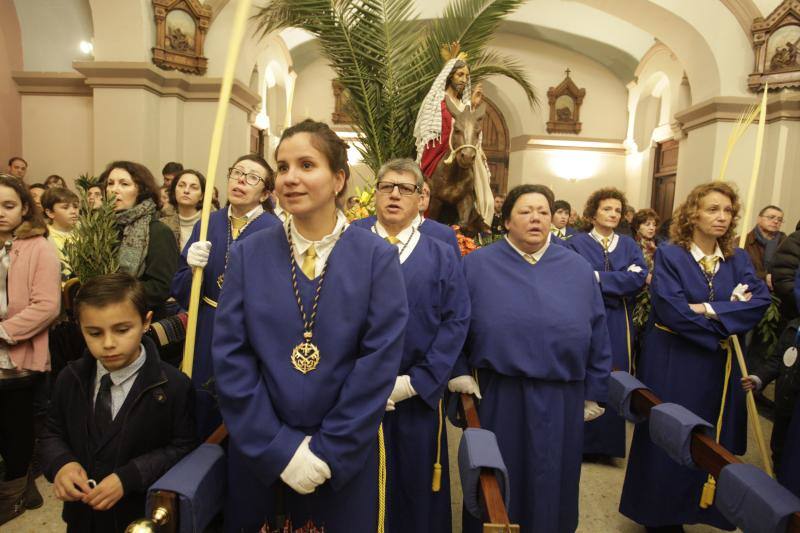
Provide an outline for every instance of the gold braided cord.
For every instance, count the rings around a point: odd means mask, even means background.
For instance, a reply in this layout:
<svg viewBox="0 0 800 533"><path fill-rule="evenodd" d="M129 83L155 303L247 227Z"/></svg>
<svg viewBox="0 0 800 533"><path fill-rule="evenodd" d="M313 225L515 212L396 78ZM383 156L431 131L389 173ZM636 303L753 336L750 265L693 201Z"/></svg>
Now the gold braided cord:
<svg viewBox="0 0 800 533"><path fill-rule="evenodd" d="M386 454L383 427L381 422L378 429L379 464L378 475L378 516L377 533L385 533L386 500L386 487L387 475Z"/></svg>
<svg viewBox="0 0 800 533"><path fill-rule="evenodd" d="M632 356L631 335L629 319L629 315L625 298L623 297L622 301L625 313L626 334L626 338L628 359L628 372L632 374L634 373Z"/></svg>
<svg viewBox="0 0 800 533"><path fill-rule="evenodd" d="M732 366L733 350L730 342L727 339L721 342L721 346L726 350L726 361L725 365L723 389L721 400L719 413L716 426L715 440L719 445L721 434L724 414L729 382L731 377ZM704 509L708 508L713 504L716 486L716 480L710 473L701 493L701 498L699 506Z"/></svg>
<svg viewBox="0 0 800 533"><path fill-rule="evenodd" d="M433 466L432 492L439 492L441 488L441 480L442 470L441 461L442 443L443 421L443 401L441 398L438 403L438 419L437 442L437 452L435 462Z"/></svg>

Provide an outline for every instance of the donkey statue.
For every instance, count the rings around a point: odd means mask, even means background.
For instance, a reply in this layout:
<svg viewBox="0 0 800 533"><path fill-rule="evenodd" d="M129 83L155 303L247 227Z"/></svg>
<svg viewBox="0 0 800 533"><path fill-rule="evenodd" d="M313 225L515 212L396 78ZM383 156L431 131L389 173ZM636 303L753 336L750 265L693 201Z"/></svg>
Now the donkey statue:
<svg viewBox="0 0 800 533"><path fill-rule="evenodd" d="M479 154L478 145L487 104L481 103L474 111L470 105L461 110L449 97L445 97L447 108L453 118L453 125L447 154L439 163L429 179L431 194L428 216L433 219L446 224L458 224L466 235L474 235L487 227L475 208L475 188L474 165Z"/></svg>

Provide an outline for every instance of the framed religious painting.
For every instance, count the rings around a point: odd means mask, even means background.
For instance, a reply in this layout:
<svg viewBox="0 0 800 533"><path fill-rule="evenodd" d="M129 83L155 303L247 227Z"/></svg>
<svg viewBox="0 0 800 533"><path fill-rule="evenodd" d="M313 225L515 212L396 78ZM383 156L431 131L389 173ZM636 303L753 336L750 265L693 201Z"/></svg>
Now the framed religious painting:
<svg viewBox="0 0 800 533"><path fill-rule="evenodd" d="M582 126L580 119L580 110L586 92L584 88L578 88L570 76L570 70L566 69L565 78L558 86L549 88L547 92L549 108L549 119L546 125L546 133L564 133L579 134Z"/></svg>
<svg viewBox="0 0 800 533"><path fill-rule="evenodd" d="M784 0L765 18L756 18L751 27L755 60L755 71L748 77L748 87L753 91L759 92L767 82L770 89L800 86L800 27L800 0Z"/></svg>
<svg viewBox="0 0 800 533"><path fill-rule="evenodd" d="M156 44L152 49L154 65L166 70L177 70L191 74L204 75L207 69L207 58L203 56L204 40L209 27L212 14L211 9L203 5L197 0L152 0L156 25Z"/></svg>

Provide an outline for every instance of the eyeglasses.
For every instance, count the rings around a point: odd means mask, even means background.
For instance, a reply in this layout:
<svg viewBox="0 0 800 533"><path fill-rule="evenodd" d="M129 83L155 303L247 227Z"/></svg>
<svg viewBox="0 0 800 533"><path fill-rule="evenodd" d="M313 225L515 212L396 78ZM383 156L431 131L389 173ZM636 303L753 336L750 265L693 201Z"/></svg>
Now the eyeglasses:
<svg viewBox="0 0 800 533"><path fill-rule="evenodd" d="M419 186L407 183L395 183L386 181L382 181L377 184L377 191L383 194L391 194L394 190L396 186L402 196L408 196L420 192Z"/></svg>
<svg viewBox="0 0 800 533"><path fill-rule="evenodd" d="M782 223L784 220L782 216L770 215L762 215L762 217L768 220L772 221L776 221L780 223Z"/></svg>
<svg viewBox="0 0 800 533"><path fill-rule="evenodd" d="M247 184L251 186L255 186L261 181L266 185L264 178L254 173L247 173L235 167L228 168L228 180L232 179L237 180L244 176Z"/></svg>

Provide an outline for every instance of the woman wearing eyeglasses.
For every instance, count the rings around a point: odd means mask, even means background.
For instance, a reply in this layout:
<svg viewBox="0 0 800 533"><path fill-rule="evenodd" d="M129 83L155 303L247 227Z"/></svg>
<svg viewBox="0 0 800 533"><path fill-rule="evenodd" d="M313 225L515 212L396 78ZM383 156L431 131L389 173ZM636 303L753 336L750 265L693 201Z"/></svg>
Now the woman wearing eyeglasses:
<svg viewBox="0 0 800 533"><path fill-rule="evenodd" d="M239 157L228 171L228 207L212 213L209 220L207 241L199 241L199 224L195 226L179 260L179 267L172 283L172 293L183 309L188 309L193 267L204 269L192 379L197 390L196 416L199 439L205 439L220 425L221 419L210 380L213 376L210 350L213 337L214 316L220 291L223 284L231 245L251 235L257 231L279 223L278 219L271 213L271 207L267 199L274 186L274 175L267 162L261 156L250 154Z"/></svg>

